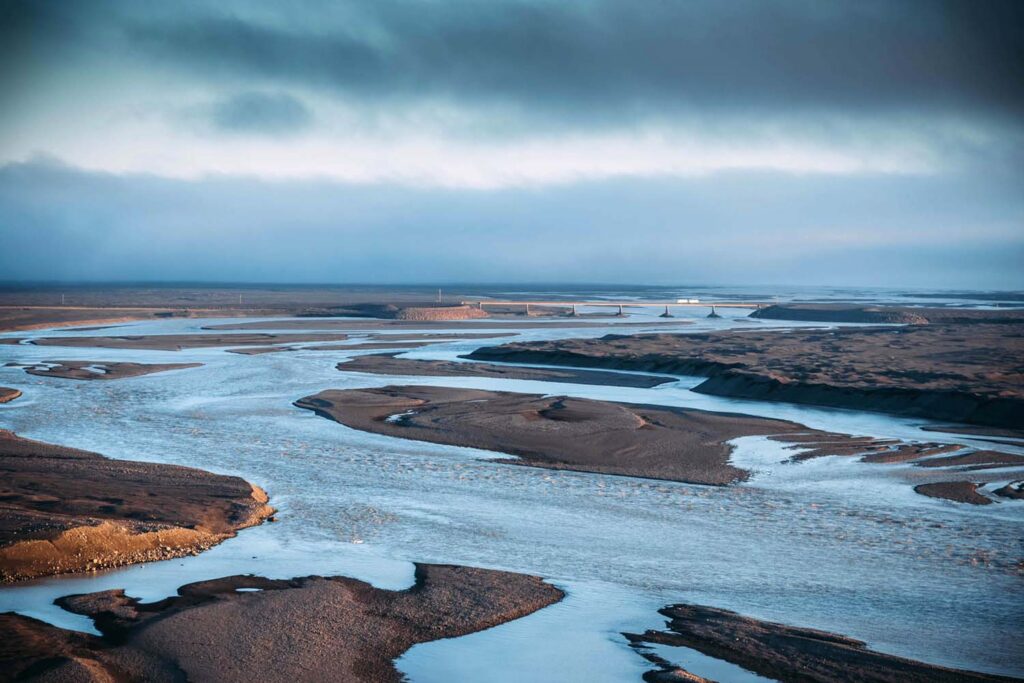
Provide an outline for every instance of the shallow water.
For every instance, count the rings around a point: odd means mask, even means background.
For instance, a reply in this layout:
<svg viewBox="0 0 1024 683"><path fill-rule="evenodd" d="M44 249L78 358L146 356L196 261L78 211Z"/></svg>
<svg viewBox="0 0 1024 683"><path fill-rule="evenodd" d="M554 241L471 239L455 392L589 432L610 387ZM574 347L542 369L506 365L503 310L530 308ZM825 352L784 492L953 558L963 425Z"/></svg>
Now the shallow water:
<svg viewBox="0 0 1024 683"><path fill-rule="evenodd" d="M401 378L338 372L335 363L359 352L297 352L244 356L206 348L179 352L88 349L0 345L0 361L68 360L206 363L203 367L109 382L91 382L29 376L19 368L0 368L0 384L24 390L26 396L0 408L0 425L30 437L126 458L183 464L244 477L268 490L281 521L253 529L201 555L90 575L41 580L0 589L0 610L12 609L72 628L89 629L89 622L49 604L60 595L119 587L144 600L160 599L187 582L247 572L280 578L312 574L346 574L388 589L412 583L412 561L459 563L540 574L567 591L567 600L530 616L471 636L414 646L398 663L414 682L484 677L488 680L635 680L650 666L619 634L662 626L657 609L670 602L690 602L731 609L753 617L830 630L865 640L876 649L945 665L1023 675L1024 661L1018 639L1024 582L1015 565L1024 555L1021 533L1024 504L1012 501L977 509L919 496L900 477L908 465L867 465L850 458L821 458L798 464L783 463L795 452L758 436L736 440L735 462L757 472L747 485L721 488L520 467L487 461L496 454L357 432L291 405L295 399L326 389L413 383L546 393L735 411L796 420L812 427L877 436L968 443L958 435L922 432L920 423L876 414L716 398L691 392L699 377L647 389L472 378ZM219 321L167 320L86 332L30 333L38 336L195 332ZM500 339L461 341L418 349L409 357L450 358ZM520 339L601 336L618 323L610 319L608 328L523 330ZM676 331L743 326L732 315Z"/></svg>

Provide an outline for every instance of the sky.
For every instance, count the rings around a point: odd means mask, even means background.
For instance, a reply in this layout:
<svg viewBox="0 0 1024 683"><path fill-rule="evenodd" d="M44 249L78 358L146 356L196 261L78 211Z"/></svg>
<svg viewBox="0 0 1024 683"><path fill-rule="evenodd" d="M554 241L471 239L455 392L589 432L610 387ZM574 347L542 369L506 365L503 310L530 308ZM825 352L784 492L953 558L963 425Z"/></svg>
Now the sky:
<svg viewBox="0 0 1024 683"><path fill-rule="evenodd" d="M172 3L101 0L0 2L0 280L170 280L345 283L516 282L609 282L645 284L769 284L1024 289L1024 4L1015 0L836 0L389 0L258 2L184 0Z"/></svg>

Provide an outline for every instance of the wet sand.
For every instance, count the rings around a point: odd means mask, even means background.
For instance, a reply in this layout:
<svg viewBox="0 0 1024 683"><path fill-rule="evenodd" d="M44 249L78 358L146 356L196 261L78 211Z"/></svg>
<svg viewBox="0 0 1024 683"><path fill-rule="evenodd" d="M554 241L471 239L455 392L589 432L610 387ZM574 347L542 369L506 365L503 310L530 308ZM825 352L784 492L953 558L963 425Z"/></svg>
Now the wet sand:
<svg viewBox="0 0 1024 683"><path fill-rule="evenodd" d="M697 334L608 335L603 338L514 343L479 349L467 357L480 360L603 368L709 376L695 391L722 396L840 407L1005 428L1019 428L1024 422L1024 324L979 324L966 326L936 325L884 328L850 328L834 330L743 331Z"/></svg>
<svg viewBox="0 0 1024 683"><path fill-rule="evenodd" d="M742 415L675 408L623 404L566 397L421 386L395 386L373 389L326 391L296 401L296 405L355 429L397 437L507 453L520 458L501 461L513 464L722 486L746 478L748 473L728 463L731 446L725 442L739 436L776 434L804 429L794 423Z"/></svg>
<svg viewBox="0 0 1024 683"><path fill-rule="evenodd" d="M217 335L213 334L183 334L136 336L76 337L46 337L32 340L32 344L42 346L75 347L178 351L189 348L211 348L237 346L283 344L328 341L342 341L348 339L348 335L331 333L317 334L250 334Z"/></svg>
<svg viewBox="0 0 1024 683"><path fill-rule="evenodd" d="M705 679L687 677L687 673L642 647L647 643L691 648L711 657L726 661L773 680L811 682L842 681L860 681L878 683L950 683L1014 681L1018 679L946 668L881 653L868 649L864 642L832 633L752 619L727 610L694 605L678 604L659 610L669 620L664 631L649 630L643 634L624 634L633 646L659 668L644 675L644 680L660 683Z"/></svg>
<svg viewBox="0 0 1024 683"><path fill-rule="evenodd" d="M22 365L28 374L39 376L81 380L110 380L141 376L161 372L191 368L201 367L203 363L190 363L148 364L124 362L52 360L36 364Z"/></svg>
<svg viewBox="0 0 1024 683"><path fill-rule="evenodd" d="M400 376L432 376L477 377L558 382L648 388L674 381L674 378L594 370L556 369L505 366L479 362L462 362L400 358L394 353L385 353L360 356L341 363L336 367L341 371Z"/></svg>
<svg viewBox="0 0 1024 683"><path fill-rule="evenodd" d="M536 577L468 567L418 564L415 586L403 591L382 590L351 578L314 576L289 580L272 580L251 576L234 576L182 586L177 597L142 605L116 590L61 599L61 606L93 617L103 636L95 637L55 628L30 618L8 613L0 617L0 681L43 676L48 680L139 681L268 681L272 682L325 681L396 682L403 679L392 662L416 643L465 635L516 619L559 601L564 593Z"/></svg>
<svg viewBox="0 0 1024 683"><path fill-rule="evenodd" d="M240 478L213 474L198 469L161 464L108 459L98 454L22 438L0 429L0 581L6 582L54 574L100 569L197 553L235 535L237 530L259 523L274 513L263 491Z"/></svg>
<svg viewBox="0 0 1024 683"><path fill-rule="evenodd" d="M17 389L6 387L0 387L0 404L6 403L16 399L22 396L22 392Z"/></svg>

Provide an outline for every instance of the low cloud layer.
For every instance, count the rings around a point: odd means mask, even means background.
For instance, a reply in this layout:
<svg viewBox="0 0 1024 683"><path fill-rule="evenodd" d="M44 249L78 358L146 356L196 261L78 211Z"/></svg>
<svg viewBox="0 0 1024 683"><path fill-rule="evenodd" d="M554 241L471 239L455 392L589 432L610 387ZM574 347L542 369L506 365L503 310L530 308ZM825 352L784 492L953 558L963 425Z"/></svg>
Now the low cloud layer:
<svg viewBox="0 0 1024 683"><path fill-rule="evenodd" d="M1024 198L1004 207L1002 180L987 178L813 178L743 173L689 180L609 181L548 188L493 191L417 189L399 186L342 186L326 181L269 182L227 178L190 181L91 173L41 161L0 169L1 270L8 279L128 279L393 283L398 282L595 282L769 284L1021 288L1024 234L1019 228Z"/></svg>

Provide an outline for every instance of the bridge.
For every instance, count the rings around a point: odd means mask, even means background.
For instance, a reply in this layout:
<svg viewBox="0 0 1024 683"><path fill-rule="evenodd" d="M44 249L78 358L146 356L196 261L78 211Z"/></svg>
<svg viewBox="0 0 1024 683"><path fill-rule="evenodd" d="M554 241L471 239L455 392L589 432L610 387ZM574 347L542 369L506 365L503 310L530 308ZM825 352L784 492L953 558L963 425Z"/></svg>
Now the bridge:
<svg viewBox="0 0 1024 683"><path fill-rule="evenodd" d="M716 308L731 308L758 309L771 304L764 302L704 301L693 299L684 299L669 301L572 301L554 301L494 300L462 300L460 304L473 306L483 310L487 307L524 307L528 316L532 307L550 308L554 307L571 309L569 315L577 315L577 307L608 307L617 309L617 315L622 316L625 308L648 307L665 308L660 317L672 317L670 312L672 308L709 308L711 316L717 317Z"/></svg>

